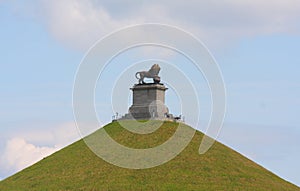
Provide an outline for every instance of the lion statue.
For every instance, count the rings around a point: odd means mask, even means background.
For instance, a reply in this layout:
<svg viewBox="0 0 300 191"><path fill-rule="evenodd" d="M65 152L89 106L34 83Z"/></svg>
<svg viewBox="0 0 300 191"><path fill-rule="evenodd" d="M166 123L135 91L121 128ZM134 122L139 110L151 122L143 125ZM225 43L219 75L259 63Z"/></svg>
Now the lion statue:
<svg viewBox="0 0 300 191"><path fill-rule="evenodd" d="M141 71L136 73L135 76L138 80L139 84L145 84L144 79L145 78L152 78L154 82L155 83L159 83L160 81L160 76L159 78L158 74L160 70L160 66L158 64L154 64L149 71ZM139 73L139 78L138 76Z"/></svg>

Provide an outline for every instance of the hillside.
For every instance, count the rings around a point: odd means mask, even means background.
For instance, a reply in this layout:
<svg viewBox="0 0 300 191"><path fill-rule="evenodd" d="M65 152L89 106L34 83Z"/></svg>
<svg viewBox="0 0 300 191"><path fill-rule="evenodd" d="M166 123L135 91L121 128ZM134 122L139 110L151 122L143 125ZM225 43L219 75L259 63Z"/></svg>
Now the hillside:
<svg viewBox="0 0 300 191"><path fill-rule="evenodd" d="M0 191L11 191L56 190L159 190L203 190L207 191L212 190L246 190L257 191L262 190L295 191L300 189L294 185L284 180L229 148L220 143L216 142L210 150L203 155L198 155L199 144L203 135L202 133L197 132L188 147L175 158L167 163L160 166L148 169L139 170L125 169L112 165L97 157L93 152L89 150L83 140L78 141L57 152L26 169L0 182ZM176 130L176 123L170 122L164 122L164 125L154 132L147 135L137 135L129 132L120 127L117 122L113 122L104 127L109 134L116 140L124 145L135 148L143 148L152 147L160 144L167 140Z"/></svg>

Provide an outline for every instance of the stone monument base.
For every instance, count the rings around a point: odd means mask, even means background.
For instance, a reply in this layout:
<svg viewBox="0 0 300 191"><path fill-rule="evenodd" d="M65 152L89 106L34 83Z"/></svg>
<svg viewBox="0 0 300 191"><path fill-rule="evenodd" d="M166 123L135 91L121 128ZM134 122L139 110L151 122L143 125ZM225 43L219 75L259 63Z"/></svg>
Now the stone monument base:
<svg viewBox="0 0 300 191"><path fill-rule="evenodd" d="M153 83L149 84L136 84L131 88L130 88L133 92L133 103L129 110L128 114L124 114L126 115L120 119L134 119L138 120L147 119L158 119L162 120L170 118L171 114L169 114L169 110L165 104L165 92L168 88L165 87L164 84L158 83Z"/></svg>

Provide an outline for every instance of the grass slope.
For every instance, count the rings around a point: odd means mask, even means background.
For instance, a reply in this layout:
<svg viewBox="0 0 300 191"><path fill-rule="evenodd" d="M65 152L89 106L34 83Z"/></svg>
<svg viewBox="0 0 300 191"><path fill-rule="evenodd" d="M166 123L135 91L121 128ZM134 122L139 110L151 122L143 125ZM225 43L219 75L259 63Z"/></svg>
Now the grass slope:
<svg viewBox="0 0 300 191"><path fill-rule="evenodd" d="M249 190L253 191L266 190L290 191L300 190L298 187L282 179L229 148L217 142L213 146L208 152L203 155L198 155L199 144L204 134L197 132L188 147L175 158L167 163L160 166L148 169L136 170L120 168L110 164L97 157L93 152L88 149L83 140L78 141L46 158L26 169L0 182L0 190L5 191L50 190L160 190L203 190L207 191L226 190L232 191L237 190ZM176 130L176 123L170 122L164 122L164 125L153 133L146 135L137 135L129 132L120 127L118 123L114 122L105 126L106 130L114 139L127 146L137 148L145 148L161 144L171 136Z"/></svg>

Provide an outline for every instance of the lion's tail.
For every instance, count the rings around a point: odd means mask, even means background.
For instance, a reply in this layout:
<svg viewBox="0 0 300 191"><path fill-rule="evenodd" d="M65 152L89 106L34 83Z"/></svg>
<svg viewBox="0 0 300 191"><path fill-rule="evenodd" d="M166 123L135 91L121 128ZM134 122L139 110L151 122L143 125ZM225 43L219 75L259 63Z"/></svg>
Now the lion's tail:
<svg viewBox="0 0 300 191"><path fill-rule="evenodd" d="M137 75L141 72L137 72L135 75L136 78L139 79Z"/></svg>

